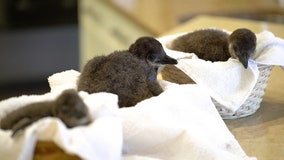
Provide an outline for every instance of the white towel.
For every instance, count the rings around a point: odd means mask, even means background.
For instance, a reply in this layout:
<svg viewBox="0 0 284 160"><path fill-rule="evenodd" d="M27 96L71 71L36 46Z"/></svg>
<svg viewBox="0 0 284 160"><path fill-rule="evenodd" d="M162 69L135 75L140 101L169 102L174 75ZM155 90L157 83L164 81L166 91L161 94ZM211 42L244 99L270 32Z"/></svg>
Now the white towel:
<svg viewBox="0 0 284 160"><path fill-rule="evenodd" d="M143 101L139 103L133 108L124 108L119 110L122 118L124 141L124 156L137 155L150 158L169 160L182 160L186 159L197 160L211 159L222 160L237 160L254 159L246 156L246 155L234 137L227 128L213 104L209 95L196 84L191 84L187 85L172 85L160 95Z"/></svg>
<svg viewBox="0 0 284 160"><path fill-rule="evenodd" d="M0 154L1 160L29 160L33 159L34 148L37 141L52 141L69 154L75 154L83 159L89 160L96 159L102 159L112 160L121 158L122 142L122 131L121 120L118 114L118 104L117 106L118 99L116 95L108 93L88 94L85 92L79 92L80 95L88 107L94 120L92 123L86 126L81 126L69 129L58 119L49 117L39 120L26 128L24 134L11 139L11 131L1 130L0 128ZM76 86L76 81L79 72L71 70L71 71L59 73L50 77L49 81L51 85L51 89L54 91L43 95L35 95L15 97L4 100L0 102L0 120L8 113L15 109L16 109L30 103L46 100L51 100L58 96L58 95L62 90Z"/></svg>
<svg viewBox="0 0 284 160"><path fill-rule="evenodd" d="M179 85L170 83L165 81L160 81L161 85L166 90L158 96L147 99L139 103L134 107L117 109L117 98L115 95L106 93L88 94L84 92L80 93L96 120L88 126L83 126L70 129L66 129L62 122L56 119L50 118L45 118L28 127L23 135L13 139L10 138L11 131L6 131L0 130L0 136L5 138L0 138L0 151L1 159L32 159L33 149L37 140L48 140L52 141L69 154L75 154L84 159L91 159L106 160L104 159L147 160L161 159L168 160L182 160L186 159L197 160L211 159L222 160L251 160L255 159L247 156L232 134L231 134L218 113L206 91L202 90L199 85ZM11 98L0 102L0 113L6 113L7 108L17 107L30 102L54 98L63 87L60 85L66 85L72 88L72 83L75 84L78 77L79 73L73 70L52 75L49 79L53 92L38 96L24 96ZM122 145L122 136L123 138L123 148Z"/></svg>
<svg viewBox="0 0 284 160"><path fill-rule="evenodd" d="M274 37L276 36L272 33L267 31L264 31L264 32L257 34L257 44L255 53L252 58L252 61L255 61L256 63L268 65L273 65L284 66L284 40L278 37Z"/></svg>
<svg viewBox="0 0 284 160"><path fill-rule="evenodd" d="M246 70L239 61L231 58L225 62L213 62L207 61L200 59L193 53L187 53L176 51L169 49L172 41L176 38L187 33L181 33L179 34L162 37L159 40L165 48L166 53L170 56L178 59L178 63L176 66L194 80L194 81L207 90L211 97L212 97L221 104L225 106L227 110L231 111L233 113L242 105L251 93L259 75L257 64L275 65L284 66L284 40L276 37L271 33L271 32L265 31L264 32L257 34L257 43L256 50L251 60L249 60L249 64Z"/></svg>

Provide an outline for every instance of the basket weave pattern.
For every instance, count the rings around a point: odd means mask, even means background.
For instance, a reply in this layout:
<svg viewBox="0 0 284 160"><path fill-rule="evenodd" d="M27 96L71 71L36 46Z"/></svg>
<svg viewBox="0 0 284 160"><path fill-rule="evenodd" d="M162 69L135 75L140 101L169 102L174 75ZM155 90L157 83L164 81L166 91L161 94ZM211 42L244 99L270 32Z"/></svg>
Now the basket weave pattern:
<svg viewBox="0 0 284 160"><path fill-rule="evenodd" d="M273 66L262 65L258 65L259 72L259 76L257 80L257 82L248 98L246 100L239 108L236 112L233 113L224 106L222 105L212 98L212 100L223 119L233 119L248 116L256 112L259 107L263 97L265 93L265 89L267 85ZM176 83L180 84L195 83L193 80L180 70L177 67L173 66L167 66L161 71L161 75L164 80L167 80Z"/></svg>

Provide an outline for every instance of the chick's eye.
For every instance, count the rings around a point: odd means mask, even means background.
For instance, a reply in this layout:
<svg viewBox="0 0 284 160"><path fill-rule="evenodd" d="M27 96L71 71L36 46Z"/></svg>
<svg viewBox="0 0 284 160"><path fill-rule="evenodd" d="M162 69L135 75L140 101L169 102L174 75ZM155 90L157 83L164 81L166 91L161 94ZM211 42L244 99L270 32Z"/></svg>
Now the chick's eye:
<svg viewBox="0 0 284 160"><path fill-rule="evenodd" d="M153 54L151 54L147 56L147 58L148 60L153 62L155 59L155 55Z"/></svg>
<svg viewBox="0 0 284 160"><path fill-rule="evenodd" d="M233 48L235 52L238 52L239 49L238 48L236 45L233 45Z"/></svg>
<svg viewBox="0 0 284 160"><path fill-rule="evenodd" d="M68 114L70 111L69 106L65 105L63 105L61 109L61 112L64 114Z"/></svg>

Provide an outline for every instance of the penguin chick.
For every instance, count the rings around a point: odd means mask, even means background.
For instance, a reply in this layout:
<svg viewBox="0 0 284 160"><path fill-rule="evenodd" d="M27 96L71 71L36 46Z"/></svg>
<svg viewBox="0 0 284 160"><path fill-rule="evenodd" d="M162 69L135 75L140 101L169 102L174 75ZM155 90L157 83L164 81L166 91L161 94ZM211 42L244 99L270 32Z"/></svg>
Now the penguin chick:
<svg viewBox="0 0 284 160"><path fill-rule="evenodd" d="M155 39L151 37L141 37L134 42L129 48L129 50L121 51L116 51L106 56L101 56L95 57L87 62L82 71L77 83L79 91L83 90L89 93L106 92L117 94L119 99L118 103L119 107L128 107L133 106L139 102L150 97L159 95L163 91L156 79L157 73L157 68L162 65L169 64L177 64L176 60L166 55L166 54L161 44Z"/></svg>
<svg viewBox="0 0 284 160"><path fill-rule="evenodd" d="M90 123L91 121L87 106L84 103L75 90L65 90L62 94L57 97L54 101L48 101L40 102L29 104L14 111L5 116L1 121L1 129L7 130L11 128L13 132L12 137L29 125L38 120L44 117L57 117L65 123L67 127L71 128L76 126L83 125Z"/></svg>
<svg viewBox="0 0 284 160"><path fill-rule="evenodd" d="M214 29L205 29L192 32L182 36L174 40L172 44L171 49L179 51L191 53L195 53L200 59L208 60L213 62L218 61L227 61L230 57L238 59L246 69L248 65L248 60L253 52L255 51L256 45L256 38L255 34L251 31L244 28L235 30L231 35L223 31Z"/></svg>
<svg viewBox="0 0 284 160"><path fill-rule="evenodd" d="M247 29L241 28L243 29L238 29L233 32L229 37L229 52L232 58L235 58L239 60L243 65L246 69L248 66L248 61L251 56L254 52L256 47L256 38L255 34L251 31Z"/></svg>

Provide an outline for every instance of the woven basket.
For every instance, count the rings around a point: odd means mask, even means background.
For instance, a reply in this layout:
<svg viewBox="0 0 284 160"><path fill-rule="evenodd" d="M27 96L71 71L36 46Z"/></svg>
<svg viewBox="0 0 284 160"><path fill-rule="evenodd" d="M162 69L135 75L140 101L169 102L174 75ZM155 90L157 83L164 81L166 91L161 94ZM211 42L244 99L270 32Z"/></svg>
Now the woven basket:
<svg viewBox="0 0 284 160"><path fill-rule="evenodd" d="M248 116L256 112L259 107L263 97L265 93L265 89L272 70L273 66L262 65L258 65L259 73L259 78L258 76L257 82L252 91L250 95L246 100L235 113L230 112L227 108L222 105L212 98L213 102L223 119L233 119ZM194 81L183 72L181 70L174 66L167 66L160 72L162 79L172 82L180 84L196 83Z"/></svg>
<svg viewBox="0 0 284 160"><path fill-rule="evenodd" d="M71 155L65 152L53 142L49 141L38 141L35 147L34 155L33 160L80 160L82 159L75 155Z"/></svg>

